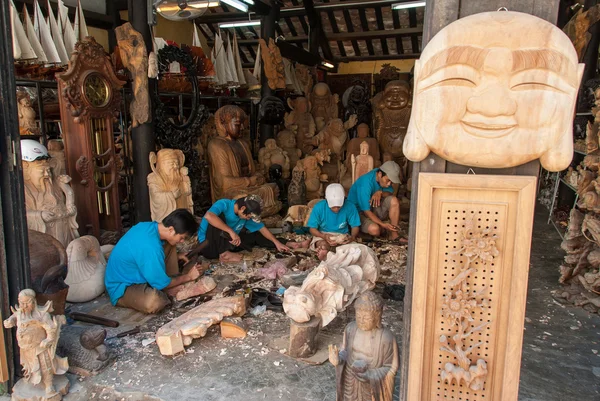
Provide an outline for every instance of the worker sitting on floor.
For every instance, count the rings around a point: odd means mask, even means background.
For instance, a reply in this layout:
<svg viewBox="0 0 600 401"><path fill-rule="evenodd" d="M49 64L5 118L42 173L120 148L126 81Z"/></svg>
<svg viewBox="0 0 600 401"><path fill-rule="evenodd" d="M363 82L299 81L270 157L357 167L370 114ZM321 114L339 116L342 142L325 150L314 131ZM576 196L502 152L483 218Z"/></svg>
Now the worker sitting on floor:
<svg viewBox="0 0 600 401"><path fill-rule="evenodd" d="M188 273L176 276L179 272L178 260L188 261L185 256L177 253L176 245L183 242L197 231L198 224L194 216L187 209L176 209L160 222L141 222L130 228L113 249L108 262L105 275L105 285L113 305L131 308L146 313L155 313L165 308L170 302L168 296L160 290L173 287L197 279L200 274L198 266L194 266Z"/></svg>
<svg viewBox="0 0 600 401"><path fill-rule="evenodd" d="M399 165L393 161L387 161L378 168L376 168L356 180L349 190L348 201L355 205L360 214L361 226L361 231L376 237L380 236L387 232L389 238L393 240L399 238L398 227L400 215L400 203L397 197L393 195L392 183L401 183L399 176L400 170ZM385 222L389 217L390 223Z"/></svg>
<svg viewBox="0 0 600 401"><path fill-rule="evenodd" d="M291 242L285 245L270 232L260 220L260 216L262 209L262 199L256 195L250 195L236 200L221 199L214 203L204 216L198 232L198 242L203 249L199 252L208 259L218 259L222 262L238 262L242 260L243 256L237 252L244 250L250 250L254 247L275 248L279 251L291 251L288 247L297 248L303 245Z"/></svg>
<svg viewBox="0 0 600 401"><path fill-rule="evenodd" d="M345 202L345 191L341 184L334 183L327 186L325 193L325 199L317 203L312 210L307 224L313 237L310 245L310 249L316 251L319 259L322 260L326 259L327 252L337 245L341 245L354 241L359 233L361 223L358 211L352 203ZM340 235L345 235L345 238L340 238Z"/></svg>

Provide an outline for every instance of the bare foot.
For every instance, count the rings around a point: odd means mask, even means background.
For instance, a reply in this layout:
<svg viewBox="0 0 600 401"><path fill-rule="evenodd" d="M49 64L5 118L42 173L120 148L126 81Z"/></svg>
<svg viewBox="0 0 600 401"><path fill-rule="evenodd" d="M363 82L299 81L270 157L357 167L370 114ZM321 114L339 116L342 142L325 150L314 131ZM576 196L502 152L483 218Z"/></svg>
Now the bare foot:
<svg viewBox="0 0 600 401"><path fill-rule="evenodd" d="M398 232L391 231L388 236L388 239L393 241L394 240L398 239L400 235L399 234Z"/></svg>
<svg viewBox="0 0 600 401"><path fill-rule="evenodd" d="M224 263L235 262L239 262L243 259L243 255L227 251L223 253L222 253L219 258L220 262Z"/></svg>
<svg viewBox="0 0 600 401"><path fill-rule="evenodd" d="M318 259L322 261L326 259L329 251L327 249L319 248L317 251L317 255Z"/></svg>

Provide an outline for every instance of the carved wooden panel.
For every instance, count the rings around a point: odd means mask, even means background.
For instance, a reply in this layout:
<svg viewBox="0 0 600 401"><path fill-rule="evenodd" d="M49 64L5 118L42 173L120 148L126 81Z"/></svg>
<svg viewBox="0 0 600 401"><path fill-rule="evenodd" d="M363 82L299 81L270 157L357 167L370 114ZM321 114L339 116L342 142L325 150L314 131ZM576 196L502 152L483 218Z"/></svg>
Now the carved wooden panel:
<svg viewBox="0 0 600 401"><path fill-rule="evenodd" d="M419 177L419 206L417 217L415 260L412 301L410 356L407 401L447 400L464 401L517 401L532 226L536 186L536 177L531 177L422 173Z"/></svg>

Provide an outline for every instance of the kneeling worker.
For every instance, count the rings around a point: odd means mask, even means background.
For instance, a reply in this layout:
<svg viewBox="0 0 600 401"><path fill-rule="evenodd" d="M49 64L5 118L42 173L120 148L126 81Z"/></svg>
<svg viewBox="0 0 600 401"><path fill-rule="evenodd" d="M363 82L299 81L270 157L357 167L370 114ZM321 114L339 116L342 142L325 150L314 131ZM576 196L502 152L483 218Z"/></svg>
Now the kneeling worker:
<svg viewBox="0 0 600 401"><path fill-rule="evenodd" d="M344 234L348 236L344 244L354 241L359 233L361 223L357 209L352 203L344 202L345 198L345 191L341 184L334 183L327 186L325 194L326 199L317 203L312 210L307 224L313 237L310 246L312 250L316 251L319 259L324 260L328 252L332 247L342 244L333 240L332 235Z"/></svg>
<svg viewBox="0 0 600 401"><path fill-rule="evenodd" d="M254 247L275 248L279 251L290 251L290 249L274 236L260 220L260 215L262 211L262 199L256 195L248 195L237 200L221 199L214 203L204 216L198 231L198 242L202 248L201 253L207 259L218 259L222 262L238 262L242 260L242 255L234 253L244 250L250 250ZM296 248L299 244L289 242L289 246Z"/></svg>
<svg viewBox="0 0 600 401"><path fill-rule="evenodd" d="M170 302L168 296L161 291L196 279L201 275L196 265L188 273L175 277L179 272L178 259L185 260L185 256L177 254L176 245L183 242L197 231L198 224L194 216L187 209L177 209L170 213L161 223L153 222L141 222L132 227L118 242L111 253L108 262L105 275L105 286L113 305L131 308L146 313L155 313L165 308Z"/></svg>
<svg viewBox="0 0 600 401"><path fill-rule="evenodd" d="M392 183L400 183L401 181L399 177L400 169L399 165L393 161L387 161L378 168L376 168L358 178L350 188L348 196L348 201L355 205L360 214L361 226L361 231L376 237L378 237L387 232L390 239L394 240L399 237L398 230L398 226L400 215L400 202L393 194ZM390 223L384 223L389 217Z"/></svg>

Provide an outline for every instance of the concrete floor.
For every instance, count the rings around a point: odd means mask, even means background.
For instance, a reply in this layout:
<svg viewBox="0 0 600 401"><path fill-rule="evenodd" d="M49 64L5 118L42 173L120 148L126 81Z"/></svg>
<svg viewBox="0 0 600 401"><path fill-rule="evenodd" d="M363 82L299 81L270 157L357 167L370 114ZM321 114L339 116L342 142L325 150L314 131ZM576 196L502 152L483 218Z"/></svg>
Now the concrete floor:
<svg viewBox="0 0 600 401"><path fill-rule="evenodd" d="M72 393L65 397L65 401L102 400L163 400L167 401L216 400L242 401L269 400L304 400L335 401L334 369L328 362L322 365L314 366L293 360L280 353L273 341L286 335L289 326L283 314L268 312L261 316L246 319L251 329L249 337L242 340L227 340L220 338L218 329L212 329L205 338L194 341L187 353L174 358L161 356L155 344L142 345L143 339L153 339L156 328L180 312L173 311L144 325L141 334L111 341L116 347L119 359L96 377L84 379L73 378ZM563 257L560 247L560 238L551 225L546 224L547 211L539 206L535 222L527 307L519 399L523 401L600 401L600 316L591 314L579 308L562 305L552 299L550 291L558 287L558 267ZM401 340L402 322L402 303L388 301L384 314L385 323ZM350 311L339 316L334 323L326 328L325 334L335 337L341 333L345 324L354 317Z"/></svg>

